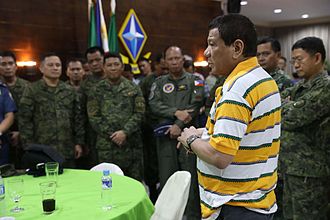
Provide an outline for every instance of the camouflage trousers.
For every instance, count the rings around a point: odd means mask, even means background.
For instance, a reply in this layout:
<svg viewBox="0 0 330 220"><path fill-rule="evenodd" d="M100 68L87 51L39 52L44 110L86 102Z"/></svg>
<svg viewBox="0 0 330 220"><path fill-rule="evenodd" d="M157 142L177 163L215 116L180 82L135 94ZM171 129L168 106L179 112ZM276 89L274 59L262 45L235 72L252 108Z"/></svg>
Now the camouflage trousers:
<svg viewBox="0 0 330 220"><path fill-rule="evenodd" d="M328 191L329 185L329 178L317 178L298 176L290 175L285 173L284 178L283 210L284 219L301 220L327 220Z"/></svg>
<svg viewBox="0 0 330 220"><path fill-rule="evenodd" d="M142 150L141 148L141 153L136 153L136 158L135 155L130 158L127 158L127 155L123 155L117 151L112 149L108 150L102 150L98 149L97 151L99 163L105 162L112 163L113 163L117 165L121 168L125 175L135 179L139 181L142 181L143 164L142 157ZM138 151L137 149L135 152Z"/></svg>

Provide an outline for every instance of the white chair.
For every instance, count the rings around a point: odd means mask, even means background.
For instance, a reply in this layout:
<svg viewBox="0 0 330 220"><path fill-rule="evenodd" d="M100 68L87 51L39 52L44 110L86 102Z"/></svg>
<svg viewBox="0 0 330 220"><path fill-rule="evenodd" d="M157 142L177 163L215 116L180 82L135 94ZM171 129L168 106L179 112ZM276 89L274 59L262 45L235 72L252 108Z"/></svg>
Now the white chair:
<svg viewBox="0 0 330 220"><path fill-rule="evenodd" d="M90 169L92 171L99 171L108 170L112 173L113 173L124 176L124 174L120 167L118 165L111 163L103 163L99 164L95 166Z"/></svg>
<svg viewBox="0 0 330 220"><path fill-rule="evenodd" d="M178 171L171 175L171 177L167 181L160 194L156 202L155 207L155 211L152 216L150 220L181 220L186 206L189 194L189 190L191 181L191 174L187 171Z"/></svg>

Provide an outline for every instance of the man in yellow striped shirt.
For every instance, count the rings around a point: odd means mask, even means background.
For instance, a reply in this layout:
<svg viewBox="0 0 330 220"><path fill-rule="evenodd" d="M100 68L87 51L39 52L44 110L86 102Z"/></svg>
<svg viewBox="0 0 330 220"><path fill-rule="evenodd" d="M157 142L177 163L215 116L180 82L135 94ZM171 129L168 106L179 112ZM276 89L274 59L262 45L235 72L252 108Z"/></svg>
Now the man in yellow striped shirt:
<svg viewBox="0 0 330 220"><path fill-rule="evenodd" d="M274 192L277 180L277 166L279 147L281 113L280 111L281 103L278 88L275 82L266 71L259 66L256 57L256 32L253 24L247 17L237 14L216 17L209 25L208 46L204 53L207 58L212 73L227 76L224 86L217 88L216 97L210 112L207 124L205 129L186 128L178 139L184 147L198 156L197 167L203 219L214 220L250 220L273 219L273 214L277 209L276 200Z"/></svg>

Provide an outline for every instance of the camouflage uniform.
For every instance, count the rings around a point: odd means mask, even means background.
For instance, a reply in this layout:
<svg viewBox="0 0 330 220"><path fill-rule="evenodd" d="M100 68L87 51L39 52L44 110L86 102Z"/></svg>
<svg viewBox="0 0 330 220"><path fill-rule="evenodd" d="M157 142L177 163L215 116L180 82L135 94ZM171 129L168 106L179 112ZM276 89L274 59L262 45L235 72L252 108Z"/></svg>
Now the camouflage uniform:
<svg viewBox="0 0 330 220"><path fill-rule="evenodd" d="M89 153L88 157L89 157L88 161L89 160L87 165L85 164L88 168L92 167L97 164L98 158L97 160L97 155L95 147L96 143L97 135L95 131L93 129L89 122L87 111L87 101L94 98L95 97L91 96L91 92L98 82L99 83L102 79L102 77L94 75L87 75L87 78L83 80L78 91L78 93L81 98L81 110L80 114L82 119L85 126L85 142L88 147ZM84 146L84 151L88 150Z"/></svg>
<svg viewBox="0 0 330 220"><path fill-rule="evenodd" d="M152 73L147 76L141 81L140 85L146 104L146 110L144 119L142 125L143 154L144 158L144 179L149 188L151 202L155 203L156 202L158 194L156 186L159 181L158 174L158 166L156 146L156 137L154 136L153 129L157 122L157 117L151 112L148 101L148 97L149 97L152 85L158 76L154 73Z"/></svg>
<svg viewBox="0 0 330 220"><path fill-rule="evenodd" d="M88 115L90 123L93 128L97 133L96 149L98 154L99 162L111 162L120 166L126 175L134 178L138 180L142 180L142 147L141 132L140 128L145 110L144 100L140 88L125 78L121 77L119 85L111 85L108 80L103 80L99 82L90 94L95 98L91 99L87 99L87 105ZM122 129L126 135L126 142L123 146L119 146L110 140L110 135L113 133Z"/></svg>
<svg viewBox="0 0 330 220"><path fill-rule="evenodd" d="M278 178L277 185L275 190L277 201L278 209L276 213L275 214L274 219L277 220L283 219L283 204L282 200L283 190L283 179L281 171L280 166L278 168ZM269 73L272 78L274 79L278 86L280 92L282 92L286 89L292 87L293 85L292 81L290 79L285 72L281 70L277 68L277 69L272 72Z"/></svg>
<svg viewBox="0 0 330 220"><path fill-rule="evenodd" d="M287 219L295 219L299 220L310 219L326 219L327 196L329 183L330 168L329 164L330 146L330 107L329 103L330 97L330 80L326 73L321 73L314 78L308 81L302 80L294 86L284 91L282 95L285 101L282 112L282 128L280 160L282 172L284 173L284 199L283 197L284 217Z"/></svg>
<svg viewBox="0 0 330 220"><path fill-rule="evenodd" d="M197 86L201 79L191 74L187 73L183 73L179 79L173 79L170 74L164 76L158 77L152 87L149 99L150 107L152 111L158 118L158 124L177 124L181 129L192 125L199 113L199 110L203 103L204 93L204 85ZM179 170L186 170L191 173L192 179L186 211L187 219L191 220L196 219L201 219L201 214L199 200L196 165L196 156L193 154L187 154L185 149L181 147L178 151L176 147L177 143L177 139L171 139L168 135L165 135L157 137L157 149L159 169L160 184L162 188L170 176L175 172ZM186 124L177 119L174 115L177 110L183 110L186 109L192 109L195 111L191 114L193 118L192 123Z"/></svg>
<svg viewBox="0 0 330 220"><path fill-rule="evenodd" d="M281 92L288 88L293 86L293 84L289 77L281 70L280 69L276 69L276 70L270 73L269 73L271 77L275 80L278 86L280 92Z"/></svg>
<svg viewBox="0 0 330 220"><path fill-rule="evenodd" d="M7 86L12 95L13 99L14 100L18 110L19 110L19 106L20 100L23 95L25 89L29 84L29 82L23 79L17 77L15 85L11 86ZM11 151L10 156L10 160L15 163L15 167L17 168L21 168L21 163L20 161L23 154L21 143L20 144L19 142L17 146L12 146L12 142L11 144L10 151ZM18 126L18 112L15 113L14 124L10 127L10 131L19 131Z"/></svg>
<svg viewBox="0 0 330 220"><path fill-rule="evenodd" d="M77 91L79 91L80 87L81 86L76 86L70 83L72 82L69 80L68 80L64 82L72 87Z"/></svg>
<svg viewBox="0 0 330 220"><path fill-rule="evenodd" d="M19 124L20 132L23 144L27 144L32 143L48 145L55 147L65 158L67 160L71 162L74 156L74 148L75 144L83 144L83 140L82 136L83 130L83 126L77 112L80 109L79 100L73 88L60 80L57 87L48 87L43 78L27 87L24 93L20 103Z"/></svg>
<svg viewBox="0 0 330 220"><path fill-rule="evenodd" d="M23 79L17 77L17 79L15 85L11 86L8 86L9 89L18 108L19 110L19 106L20 100L23 95L25 89L29 84L29 82Z"/></svg>

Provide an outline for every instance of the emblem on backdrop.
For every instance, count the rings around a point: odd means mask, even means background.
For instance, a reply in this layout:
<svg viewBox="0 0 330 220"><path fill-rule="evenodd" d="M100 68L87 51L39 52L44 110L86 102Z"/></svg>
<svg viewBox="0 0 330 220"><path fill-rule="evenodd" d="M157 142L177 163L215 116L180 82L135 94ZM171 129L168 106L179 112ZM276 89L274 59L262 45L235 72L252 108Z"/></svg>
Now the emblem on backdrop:
<svg viewBox="0 0 330 220"><path fill-rule="evenodd" d="M132 9L131 8L123 23L118 35L121 41L128 53L130 57L133 61L133 63L136 63L139 57L145 43L147 39L147 36L134 10Z"/></svg>

